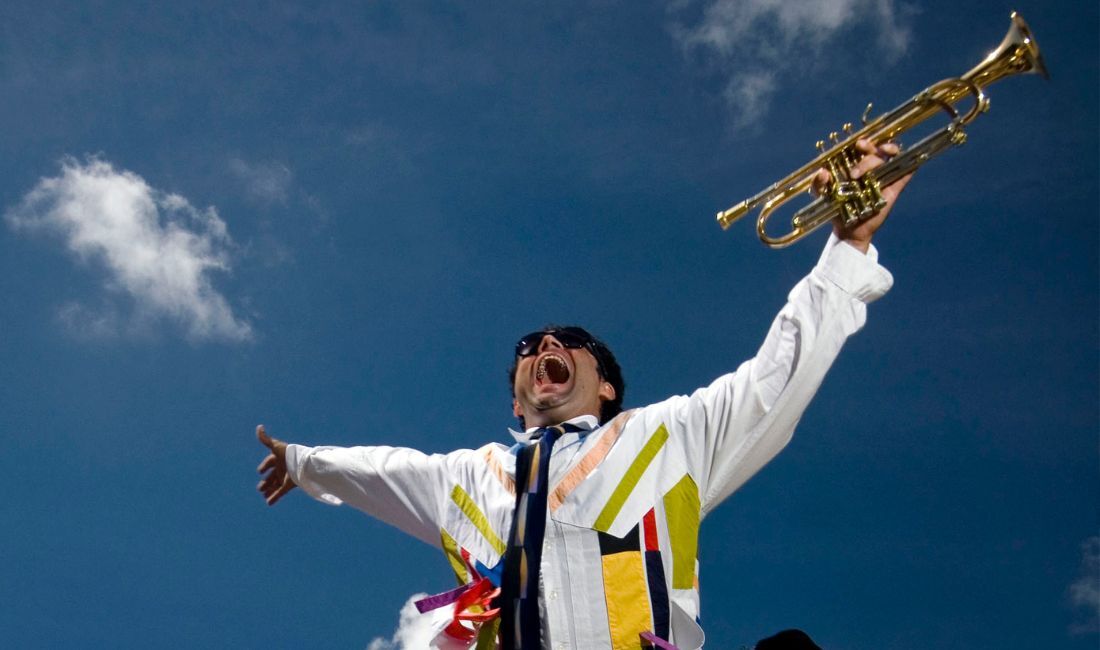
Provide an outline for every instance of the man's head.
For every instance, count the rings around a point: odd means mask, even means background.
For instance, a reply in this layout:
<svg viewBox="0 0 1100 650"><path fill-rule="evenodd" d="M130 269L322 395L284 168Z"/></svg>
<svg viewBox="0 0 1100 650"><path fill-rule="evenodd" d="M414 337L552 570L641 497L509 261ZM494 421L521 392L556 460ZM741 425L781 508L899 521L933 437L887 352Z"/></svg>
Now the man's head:
<svg viewBox="0 0 1100 650"><path fill-rule="evenodd" d="M548 326L517 341L514 361L508 375L512 389L514 413L524 427L553 425L584 414L595 415L602 424L621 412L625 386L620 368L613 354L605 344L582 328L573 326Z"/></svg>

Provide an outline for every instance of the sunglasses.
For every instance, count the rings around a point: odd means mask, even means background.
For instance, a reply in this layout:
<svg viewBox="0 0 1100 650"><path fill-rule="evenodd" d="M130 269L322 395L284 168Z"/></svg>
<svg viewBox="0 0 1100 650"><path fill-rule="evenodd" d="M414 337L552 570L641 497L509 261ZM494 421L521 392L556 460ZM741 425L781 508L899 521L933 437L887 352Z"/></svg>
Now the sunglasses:
<svg viewBox="0 0 1100 650"><path fill-rule="evenodd" d="M515 347L515 355L520 358L531 356L537 353L542 340L549 335L553 336L565 349L587 349L597 361L597 369L601 377L606 377L600 356L597 352L593 338L585 331L579 328L571 327L566 327L545 331L537 331L526 335L519 339Z"/></svg>

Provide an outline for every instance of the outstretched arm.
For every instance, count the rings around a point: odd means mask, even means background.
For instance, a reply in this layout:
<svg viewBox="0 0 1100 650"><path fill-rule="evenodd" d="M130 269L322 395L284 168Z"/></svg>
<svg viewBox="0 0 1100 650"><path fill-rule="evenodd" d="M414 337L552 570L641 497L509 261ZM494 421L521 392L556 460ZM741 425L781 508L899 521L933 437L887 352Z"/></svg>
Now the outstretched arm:
<svg viewBox="0 0 1100 650"><path fill-rule="evenodd" d="M470 489L480 481L498 480L490 473L482 452L459 450L446 455L429 455L413 449L384 446L334 447L310 447L284 442L268 435L261 424L256 431L258 440L270 451L257 468L263 476L256 488L272 506L296 486L315 499L331 505L347 504L437 547L440 542L439 532L444 510L453 504L452 494L460 483Z"/></svg>

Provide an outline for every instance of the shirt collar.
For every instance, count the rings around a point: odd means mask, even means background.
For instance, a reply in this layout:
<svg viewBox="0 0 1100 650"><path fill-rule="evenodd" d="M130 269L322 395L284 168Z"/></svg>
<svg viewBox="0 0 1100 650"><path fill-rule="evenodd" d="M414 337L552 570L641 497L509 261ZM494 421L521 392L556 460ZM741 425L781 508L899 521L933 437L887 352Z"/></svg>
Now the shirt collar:
<svg viewBox="0 0 1100 650"><path fill-rule="evenodd" d="M567 420L566 422L573 424L585 430L591 430L597 428L598 424L598 419L592 415L586 414ZM517 431L509 427L509 431L516 441L522 443L528 442L533 434L538 431L539 427L532 427L523 432Z"/></svg>

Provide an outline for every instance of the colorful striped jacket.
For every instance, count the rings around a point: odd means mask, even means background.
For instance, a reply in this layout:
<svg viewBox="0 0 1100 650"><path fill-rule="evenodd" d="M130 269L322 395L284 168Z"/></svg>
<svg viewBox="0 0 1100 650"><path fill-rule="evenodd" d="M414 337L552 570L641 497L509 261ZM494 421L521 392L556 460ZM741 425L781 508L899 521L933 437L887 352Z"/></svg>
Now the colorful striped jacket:
<svg viewBox="0 0 1100 650"><path fill-rule="evenodd" d="M847 337L865 322L866 304L884 294L893 282L872 248L867 256L831 238L815 269L792 290L756 357L696 392L626 412L599 427L590 415L573 420L587 430L562 436L551 458L548 517L541 570L544 644L546 648L619 649L647 647L639 634L649 631L685 650L702 647L697 549L699 523L707 514L785 447L799 419ZM527 434L517 434L517 445L489 444L479 449L429 455L411 449L387 447L288 447L288 469L296 483L317 499L334 504L345 502L443 550L460 584L478 575L494 576L498 572L513 515L515 453ZM495 626L486 623L476 644L479 649L496 647Z"/></svg>

